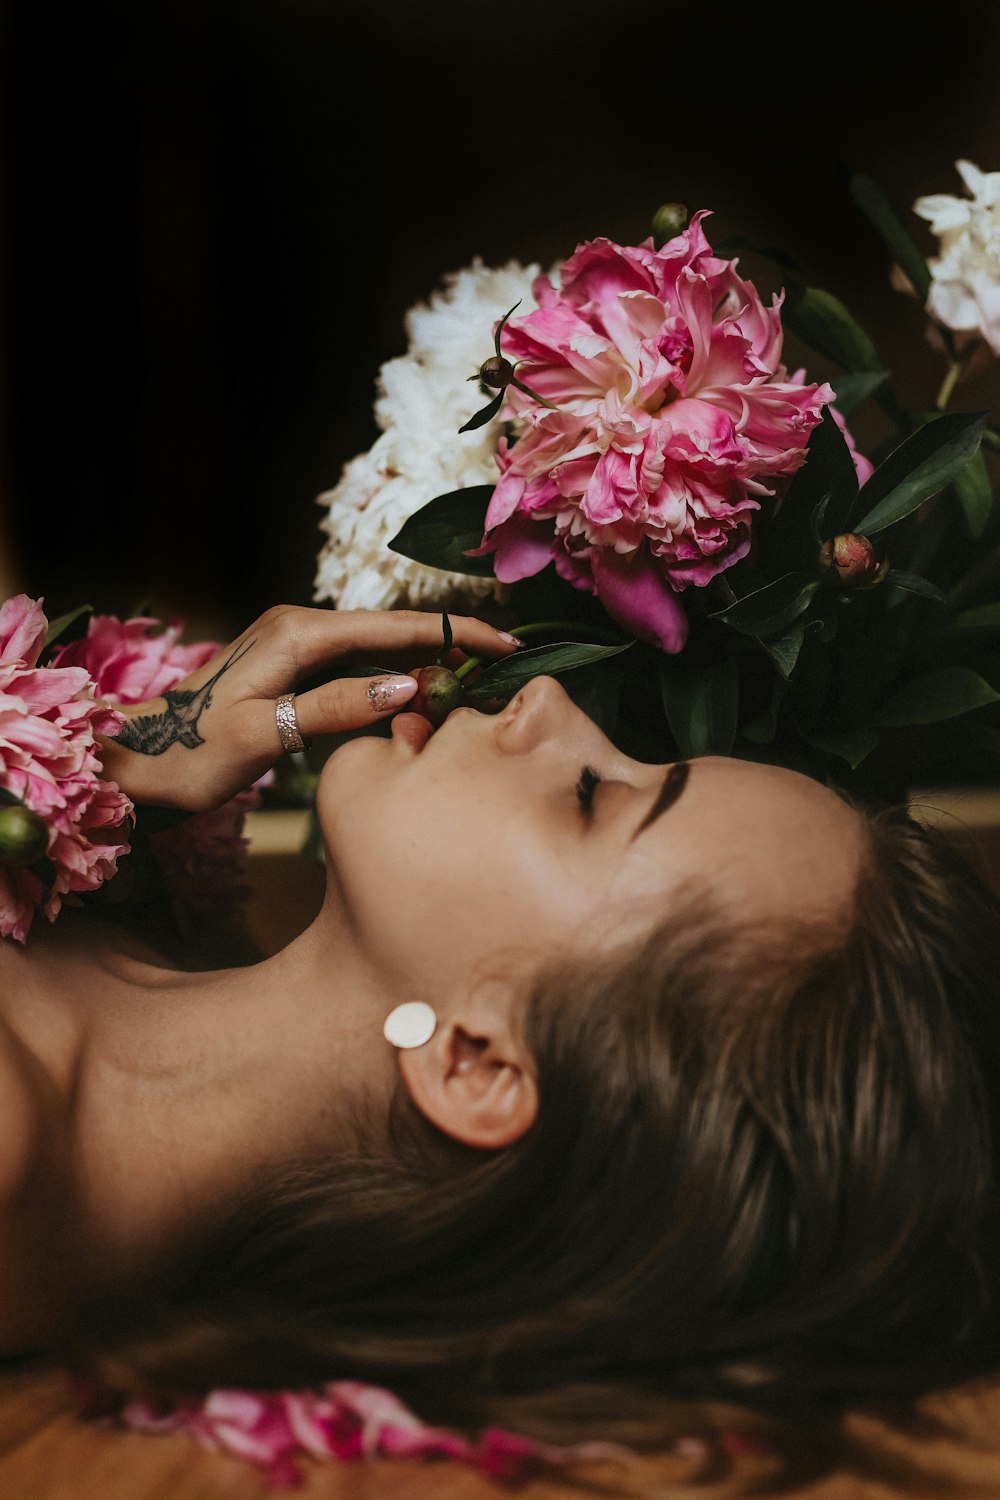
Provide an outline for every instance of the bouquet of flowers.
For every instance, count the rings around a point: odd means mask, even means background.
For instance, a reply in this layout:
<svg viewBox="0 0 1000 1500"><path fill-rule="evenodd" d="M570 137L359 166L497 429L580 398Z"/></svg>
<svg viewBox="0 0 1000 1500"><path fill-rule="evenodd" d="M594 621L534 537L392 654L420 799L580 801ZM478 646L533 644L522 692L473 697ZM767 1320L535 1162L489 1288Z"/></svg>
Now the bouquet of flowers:
<svg viewBox="0 0 1000 1500"><path fill-rule="evenodd" d="M113 783L102 778L98 735L114 737L126 721L117 708L159 696L213 656L219 643L181 644L182 627L139 615L124 621L79 608L49 624L40 601L20 595L0 607L0 936L25 941L38 908L52 922L63 905L104 898L115 906L127 899L156 908L191 945L210 911L214 926L234 921L243 895L246 848L242 833L245 812L258 807L263 780L218 809L182 818L163 817L145 808L137 830L132 803Z"/></svg>
<svg viewBox="0 0 1000 1500"><path fill-rule="evenodd" d="M940 255L928 263L894 206L869 177L852 177L849 192L889 250L895 280L926 302L929 333L946 361L940 390L918 408L904 407L872 341L840 300L789 275L768 302L738 268L745 241L711 244L709 215L668 203L655 215L652 237L632 246L595 238L547 275L513 265L491 272L477 263L409 318L410 352L381 371L380 438L321 500L328 508L316 593L345 607L470 603L529 642L518 658L489 667L465 664L465 698L481 704L506 697L535 672L566 671L565 688L629 754L653 761L715 752L776 761L865 792L898 796L917 783L994 776L1000 744L1000 529L985 451L1000 446L988 413L950 410L960 378L980 351L1000 352L1000 177L959 162L969 198L929 197L914 205L941 238ZM837 371L827 383L785 365L786 330ZM858 451L848 425L867 402L884 430L869 458Z"/></svg>

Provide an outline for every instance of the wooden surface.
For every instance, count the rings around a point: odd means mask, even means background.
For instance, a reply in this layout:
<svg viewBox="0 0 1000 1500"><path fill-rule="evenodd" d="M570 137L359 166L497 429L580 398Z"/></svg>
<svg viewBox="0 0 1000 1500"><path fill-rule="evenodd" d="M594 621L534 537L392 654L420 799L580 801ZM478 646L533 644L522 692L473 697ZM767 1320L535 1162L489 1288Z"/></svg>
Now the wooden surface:
<svg viewBox="0 0 1000 1500"><path fill-rule="evenodd" d="M247 1463L225 1455L207 1452L186 1435L143 1436L76 1417L63 1372L44 1367L0 1372L0 1500L242 1500L269 1494L264 1475ZM786 1500L897 1500L916 1495L935 1500L1000 1500L1000 1380L926 1400L906 1429L860 1414L845 1421L843 1451L823 1475L780 1491ZM293 1493L307 1500L500 1500L512 1491L456 1463L383 1460L326 1465L303 1460L304 1485ZM267 952L283 945L318 909L324 885L320 866L303 864L294 856L303 830L300 816L271 821L269 815L257 815L250 828L255 852L251 923ZM717 1497L734 1493L733 1480L764 1480L774 1467L769 1460L751 1456L736 1459L727 1480L713 1456L695 1450L671 1453L628 1469L605 1466L588 1477L604 1492L654 1495L660 1500L692 1495ZM930 805L970 826L988 864L1000 875L1000 797L973 802L935 796ZM515 1489L519 1500L582 1500L596 1489L553 1479L533 1479ZM297 893L294 908L282 896L290 887Z"/></svg>
<svg viewBox="0 0 1000 1500"><path fill-rule="evenodd" d="M269 1494L264 1474L240 1460L204 1450L186 1435L150 1436L121 1432L109 1424L79 1420L73 1413L65 1379L59 1371L37 1370L0 1376L0 1495L5 1500L190 1500L248 1500ZM999 1382L927 1401L923 1408L920 1431L904 1433L872 1417L849 1417L844 1430L856 1457L813 1481L780 1491L785 1500L896 1500L919 1495L928 1500L997 1500L1000 1495L1000 1386ZM772 1467L766 1459L737 1459L730 1479L723 1481L703 1457L682 1452L635 1465L631 1470L605 1465L591 1473L586 1489L555 1479L532 1479L512 1491L458 1464L385 1459L325 1465L303 1460L303 1487L291 1492L305 1500L502 1500L513 1493L521 1500L583 1500L618 1483L625 1493L666 1499L732 1494L741 1479L761 1481Z"/></svg>

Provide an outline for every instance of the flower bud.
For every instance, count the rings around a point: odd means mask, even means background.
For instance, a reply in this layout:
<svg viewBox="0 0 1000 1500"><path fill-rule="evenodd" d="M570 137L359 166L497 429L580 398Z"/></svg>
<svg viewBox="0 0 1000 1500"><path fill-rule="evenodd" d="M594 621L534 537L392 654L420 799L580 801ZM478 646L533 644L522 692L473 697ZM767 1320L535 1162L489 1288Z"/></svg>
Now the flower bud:
<svg viewBox="0 0 1000 1500"><path fill-rule="evenodd" d="M440 726L451 712L462 704L463 696L462 683L450 669L439 665L431 665L417 669L409 674L418 681L418 692L408 705L408 710L420 713L436 727Z"/></svg>
<svg viewBox="0 0 1000 1500"><path fill-rule="evenodd" d="M479 370L479 379L486 386L497 390L504 389L510 382L514 374L514 367L507 359L501 356L494 356L483 362Z"/></svg>
<svg viewBox="0 0 1000 1500"><path fill-rule="evenodd" d="M870 588L882 582L888 570L889 565L887 556L880 557L869 538L859 534L845 533L826 540L820 549L819 560L820 573L829 582L845 588Z"/></svg>
<svg viewBox="0 0 1000 1500"><path fill-rule="evenodd" d="M669 202L661 205L654 215L651 227L657 249L678 234L686 227L688 220L688 210L685 204L677 202Z"/></svg>
<svg viewBox="0 0 1000 1500"><path fill-rule="evenodd" d="M39 814L19 803L13 803L0 807L0 867L13 868L29 865L46 853L48 845L48 826Z"/></svg>

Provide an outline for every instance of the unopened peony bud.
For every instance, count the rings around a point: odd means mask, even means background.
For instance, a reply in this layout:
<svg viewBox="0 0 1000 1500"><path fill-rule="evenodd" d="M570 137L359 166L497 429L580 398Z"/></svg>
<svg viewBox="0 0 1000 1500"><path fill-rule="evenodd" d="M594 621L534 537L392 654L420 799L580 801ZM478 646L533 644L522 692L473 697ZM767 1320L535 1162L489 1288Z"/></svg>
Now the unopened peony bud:
<svg viewBox="0 0 1000 1500"><path fill-rule="evenodd" d="M416 669L410 674L418 681L418 694L409 702L408 709L422 714L436 727L440 726L451 711L462 704L463 696L462 683L450 669L438 664Z"/></svg>
<svg viewBox="0 0 1000 1500"><path fill-rule="evenodd" d="M866 588L882 583L890 565L886 556L879 557L871 541L863 535L845 532L823 542L819 556L819 568L822 576L828 581L845 588Z"/></svg>
<svg viewBox="0 0 1000 1500"><path fill-rule="evenodd" d="M43 818L37 813L23 805L15 803L0 807L0 867L12 868L29 865L46 853L48 845L48 828Z"/></svg>
<svg viewBox="0 0 1000 1500"><path fill-rule="evenodd" d="M500 356L495 356L484 361L479 370L479 378L484 385L497 390L504 389L510 382L514 375L514 367L507 359Z"/></svg>
<svg viewBox="0 0 1000 1500"><path fill-rule="evenodd" d="M688 220L688 210L685 204L675 202L669 202L661 205L653 216L652 225L652 232L657 249L678 234L686 227Z"/></svg>

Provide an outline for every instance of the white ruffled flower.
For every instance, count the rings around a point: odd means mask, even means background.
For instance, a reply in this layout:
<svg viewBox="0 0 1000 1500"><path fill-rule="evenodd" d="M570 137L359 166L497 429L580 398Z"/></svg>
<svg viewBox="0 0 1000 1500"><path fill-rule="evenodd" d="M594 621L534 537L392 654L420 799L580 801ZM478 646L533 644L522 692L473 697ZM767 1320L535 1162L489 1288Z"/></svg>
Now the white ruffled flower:
<svg viewBox="0 0 1000 1500"><path fill-rule="evenodd" d="M314 598L332 600L342 609L430 608L455 601L471 605L491 593L494 581L422 566L388 549L387 543L413 513L439 494L497 480L495 459L500 423L498 417L475 432L459 434L458 428L486 403L480 384L468 378L492 351L492 327L520 299L519 314L536 307L530 288L541 268L510 263L500 269L485 268L478 259L471 267L445 277L445 289L409 311L406 318L408 353L381 366L375 415L382 434L369 451L346 463L339 484L317 497L329 510L321 525L328 538L320 554Z"/></svg>
<svg viewBox="0 0 1000 1500"><path fill-rule="evenodd" d="M970 196L964 199L944 194L928 195L917 200L913 210L928 222L939 241L940 256L930 262L933 280L927 303L928 312L951 330L979 333L1000 356L1000 172L983 173L969 161L960 160L955 163Z"/></svg>

